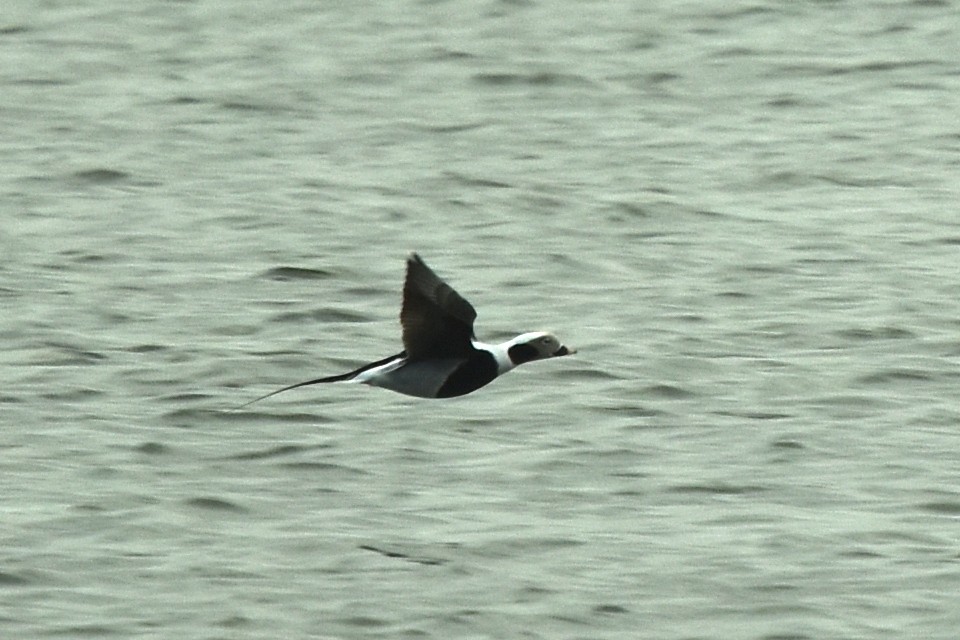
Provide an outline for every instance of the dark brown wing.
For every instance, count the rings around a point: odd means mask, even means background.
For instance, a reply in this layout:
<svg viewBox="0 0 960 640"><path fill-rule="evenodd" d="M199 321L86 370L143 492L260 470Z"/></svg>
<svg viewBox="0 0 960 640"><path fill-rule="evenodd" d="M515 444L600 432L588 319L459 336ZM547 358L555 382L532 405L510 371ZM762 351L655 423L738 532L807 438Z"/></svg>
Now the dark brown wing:
<svg viewBox="0 0 960 640"><path fill-rule="evenodd" d="M473 323L477 315L472 305L438 277L415 252L407 259L407 271L403 291L403 302L400 316L404 347L411 360L434 358L458 358L467 357L475 351L471 341L473 334Z"/></svg>

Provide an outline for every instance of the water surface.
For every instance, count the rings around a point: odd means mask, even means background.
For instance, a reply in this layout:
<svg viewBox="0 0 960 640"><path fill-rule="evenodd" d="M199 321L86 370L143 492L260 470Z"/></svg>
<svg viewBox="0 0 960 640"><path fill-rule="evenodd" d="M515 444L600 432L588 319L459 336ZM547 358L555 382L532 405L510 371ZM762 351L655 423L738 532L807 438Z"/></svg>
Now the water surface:
<svg viewBox="0 0 960 640"><path fill-rule="evenodd" d="M958 18L951 2L746 3L513 2L355 3L125 3L104 1L64 5L15 4L1 19L0 333L4 340L0 413L0 630L5 637L364 638L953 638L960 627L960 443L957 404L960 301L958 197ZM479 337L496 341L526 330L551 329L580 354L522 368L474 395L436 403L349 385L294 390L238 412L225 411L275 387L351 368L396 351L403 259L415 249L477 307Z"/></svg>

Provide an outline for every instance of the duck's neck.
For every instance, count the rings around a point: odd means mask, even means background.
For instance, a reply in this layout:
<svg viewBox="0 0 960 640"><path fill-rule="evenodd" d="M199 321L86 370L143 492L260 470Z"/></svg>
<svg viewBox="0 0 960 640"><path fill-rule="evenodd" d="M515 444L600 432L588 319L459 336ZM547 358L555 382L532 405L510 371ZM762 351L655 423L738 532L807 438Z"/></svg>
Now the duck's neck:
<svg viewBox="0 0 960 640"><path fill-rule="evenodd" d="M496 361L498 369L498 375L502 375L517 366L510 358L508 352L510 347L514 345L514 340L498 344L490 344L474 340L473 344L475 348L487 351L492 354Z"/></svg>

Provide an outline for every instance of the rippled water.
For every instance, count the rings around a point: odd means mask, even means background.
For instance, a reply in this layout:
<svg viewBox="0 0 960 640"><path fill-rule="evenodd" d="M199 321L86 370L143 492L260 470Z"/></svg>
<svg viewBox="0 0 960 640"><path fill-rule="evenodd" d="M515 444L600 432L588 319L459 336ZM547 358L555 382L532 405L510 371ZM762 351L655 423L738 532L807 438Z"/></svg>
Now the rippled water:
<svg viewBox="0 0 960 640"><path fill-rule="evenodd" d="M954 638L960 625L960 413L957 402L960 314L958 187L960 70L954 2L724 3L233 3L202 1L169 3L12 3L0 18L1 334L4 341L0 411L0 635L7 637L362 638ZM352 385L300 388L235 412L229 409L280 385L343 371L396 351L403 259L414 248L477 307L479 336L490 341L545 327L581 351L576 357L524 366L478 393L451 401L425 401Z"/></svg>

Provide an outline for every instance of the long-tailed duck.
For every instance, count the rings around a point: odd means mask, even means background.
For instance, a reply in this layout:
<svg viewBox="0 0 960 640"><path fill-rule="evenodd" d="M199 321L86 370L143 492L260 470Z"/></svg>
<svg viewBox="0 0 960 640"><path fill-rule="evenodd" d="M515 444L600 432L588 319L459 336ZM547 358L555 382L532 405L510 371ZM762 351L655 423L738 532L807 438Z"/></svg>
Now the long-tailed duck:
<svg viewBox="0 0 960 640"><path fill-rule="evenodd" d="M415 252L407 260L407 269L400 317L404 350L397 354L368 364L348 373L305 381L276 390L244 404L241 408L284 391L313 384L340 382L360 383L392 390L407 395L428 398L446 398L464 395L481 388L517 366L528 362L573 354L575 350L564 346L553 334L542 332L525 333L501 344L486 344L475 339L473 324L477 314L472 305L435 274Z"/></svg>

